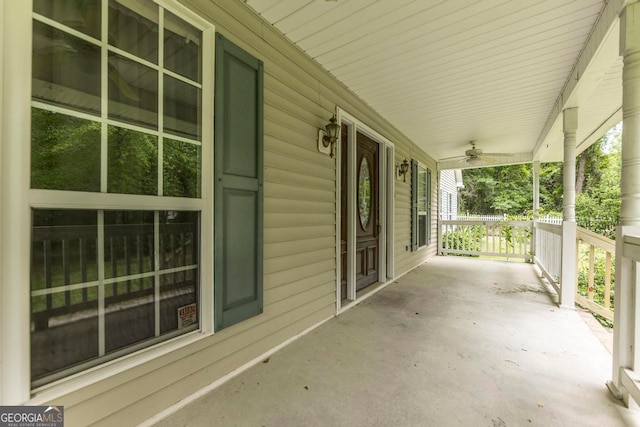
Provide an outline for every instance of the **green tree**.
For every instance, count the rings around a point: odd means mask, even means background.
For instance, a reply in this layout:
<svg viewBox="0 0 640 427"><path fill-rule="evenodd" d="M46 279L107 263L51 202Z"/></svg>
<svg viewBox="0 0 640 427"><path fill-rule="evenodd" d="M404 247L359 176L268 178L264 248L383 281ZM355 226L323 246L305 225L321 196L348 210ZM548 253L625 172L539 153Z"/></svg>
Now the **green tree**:
<svg viewBox="0 0 640 427"><path fill-rule="evenodd" d="M576 180L576 215L579 226L610 236L619 218L620 198L621 128L619 124L611 130L577 157ZM460 192L460 211L477 214L497 214L520 215L530 212L532 208L532 177L530 164L468 169L463 171L464 188ZM563 163L541 163L540 176L540 204L542 213L562 213L563 201Z"/></svg>
<svg viewBox="0 0 640 427"><path fill-rule="evenodd" d="M613 237L615 227L619 221L620 199L621 142L621 129L619 125L606 134L584 152L586 169L582 191L576 195L576 218L578 225L604 235ZM577 179L581 178L578 174Z"/></svg>
<svg viewBox="0 0 640 427"><path fill-rule="evenodd" d="M460 192L460 197L461 210L477 214L501 214L518 215L531 210L532 202L532 188L531 167L529 163L509 166L469 169L463 170L463 180L465 185Z"/></svg>
<svg viewBox="0 0 640 427"><path fill-rule="evenodd" d="M540 167L540 205L542 213L559 213L562 211L563 203L563 163L559 162L552 163L543 163Z"/></svg>

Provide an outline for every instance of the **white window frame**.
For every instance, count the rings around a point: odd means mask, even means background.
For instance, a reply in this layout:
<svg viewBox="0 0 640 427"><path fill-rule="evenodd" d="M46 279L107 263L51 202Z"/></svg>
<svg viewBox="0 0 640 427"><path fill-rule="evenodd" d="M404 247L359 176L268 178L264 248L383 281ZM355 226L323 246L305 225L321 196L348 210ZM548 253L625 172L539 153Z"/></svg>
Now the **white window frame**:
<svg viewBox="0 0 640 427"><path fill-rule="evenodd" d="M428 176L425 184L425 193L427 211L420 211L416 206L416 218L417 222L415 231L416 235L416 241L417 247L416 251L419 251L430 246L432 238L431 233L431 218L430 211L432 194L431 193L431 188L429 188L429 183L428 175L431 174L431 180L433 180L433 174L430 168L429 168L424 164L418 161L417 164L418 177L416 181L417 185L420 185L420 179L419 177L421 173L425 173ZM420 217L421 215L426 217L425 226L428 228L425 230L428 240L425 236L426 243L420 246ZM420 204L419 188L417 188L418 208Z"/></svg>
<svg viewBox="0 0 640 427"><path fill-rule="evenodd" d="M0 204L2 208L0 214L0 311L0 403L5 404L36 404L50 400L146 362L203 338L213 332L213 238L213 155L213 121L208 119L213 116L215 26L175 0L151 0L202 31L201 199L45 190L30 190L31 110L31 86L32 62L31 58L33 5L31 0L0 0L1 16L11 16L4 21L0 61L5 65L1 83L2 104L12 108L2 108L0 122L4 124L0 140L1 157ZM199 313L200 329L124 356L32 390L30 372L30 285L31 208L55 209L63 207L72 209L111 210L192 210L200 212L200 254ZM106 145L102 143L102 162L106 160ZM104 175L100 182L106 192ZM181 140L173 135L167 135L172 139ZM159 163L159 173L161 178L162 167Z"/></svg>

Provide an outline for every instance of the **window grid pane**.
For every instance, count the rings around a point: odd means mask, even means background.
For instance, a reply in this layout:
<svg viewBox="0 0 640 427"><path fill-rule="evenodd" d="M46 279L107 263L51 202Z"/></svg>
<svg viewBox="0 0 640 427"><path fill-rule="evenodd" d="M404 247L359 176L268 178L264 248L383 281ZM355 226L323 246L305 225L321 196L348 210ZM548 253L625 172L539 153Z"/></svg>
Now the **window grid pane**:
<svg viewBox="0 0 640 427"><path fill-rule="evenodd" d="M101 76L100 61L100 47L94 44L35 20L33 26L32 58L33 62L32 91L33 98L50 104L64 106L73 110L100 115L100 80Z"/></svg>
<svg viewBox="0 0 640 427"><path fill-rule="evenodd" d="M114 177L120 175L121 170L110 158L101 162L106 168L106 181L95 186L95 180L100 171L99 167L91 167L92 178L75 180L69 185L52 180L31 187L56 190L105 191L113 193L173 196L165 193L157 181L170 179L157 168L164 166L159 147L165 134L199 145L201 138L201 106L202 32L177 16L160 8L150 0L125 3L114 0L103 0L110 4L107 21L109 38L100 42L108 49L107 64L101 65L100 46L68 34L67 27L86 33L99 41L103 32L94 29L101 23L99 1L89 2L67 0L35 1L33 11L56 21L55 28L34 19L34 66L34 100L51 104L53 109L75 117L74 110L95 115L98 125L113 127L140 127L149 129L149 134L157 138L155 153L155 182L137 186L119 185ZM198 150L189 157L182 156L183 164L173 164L174 168L189 170L197 164L199 177L201 164ZM200 184L199 180L178 197L200 198ZM138 164L131 158L127 165L129 172L149 167L148 158ZM42 163L33 163L31 175L39 175ZM100 98L108 97L107 110L101 113ZM109 157L114 156L118 150L111 147L110 139L106 144ZM100 93L101 79L106 81L107 93ZM52 44L69 46L69 49L50 49ZM158 58L160 42L164 47L163 58ZM90 22L93 27L87 32L83 25ZM159 97L159 85L163 86L164 97ZM92 150L93 154L99 156L102 150ZM107 71L107 76L100 76L103 68ZM76 53L61 57L67 51ZM39 108L47 109L47 105L39 104ZM59 64L60 72L52 65ZM158 23L160 16L164 16L162 23ZM163 111L161 120L157 115Z"/></svg>
<svg viewBox="0 0 640 427"><path fill-rule="evenodd" d="M199 213L186 211L118 211L33 209L31 280L31 349L32 382L44 383L110 359L114 353L128 348L137 349L154 344L161 335L186 332L198 328L199 258ZM154 263L154 243L159 240L160 265ZM104 236L103 260L98 257L99 235ZM100 269L105 272L105 280L101 283L98 273ZM100 337L104 337L104 353L100 352ZM102 225L98 218L101 212L104 219ZM97 290L104 286L103 297ZM104 305L104 315L97 309Z"/></svg>
<svg viewBox="0 0 640 427"><path fill-rule="evenodd" d="M427 237L428 233L429 221L428 214L429 202L428 173L429 173L427 169L420 166L418 169L418 178L417 182L418 188L418 224L417 228L418 240L417 238L418 247L422 247L428 244Z"/></svg>

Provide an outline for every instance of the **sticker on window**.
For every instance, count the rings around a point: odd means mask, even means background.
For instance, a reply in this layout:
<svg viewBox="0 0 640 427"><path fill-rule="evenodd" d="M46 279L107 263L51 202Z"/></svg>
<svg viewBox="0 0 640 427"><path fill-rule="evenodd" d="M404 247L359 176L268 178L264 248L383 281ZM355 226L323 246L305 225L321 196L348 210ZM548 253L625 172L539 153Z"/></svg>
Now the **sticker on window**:
<svg viewBox="0 0 640 427"><path fill-rule="evenodd" d="M197 323L197 308L195 303L178 308L178 329L181 329Z"/></svg>

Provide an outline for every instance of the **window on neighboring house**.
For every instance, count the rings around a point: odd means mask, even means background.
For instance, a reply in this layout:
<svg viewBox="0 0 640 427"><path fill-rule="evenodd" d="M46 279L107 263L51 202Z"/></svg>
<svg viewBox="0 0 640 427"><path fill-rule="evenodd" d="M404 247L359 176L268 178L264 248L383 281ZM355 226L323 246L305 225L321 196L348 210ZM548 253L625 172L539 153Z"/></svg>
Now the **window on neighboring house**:
<svg viewBox="0 0 640 427"><path fill-rule="evenodd" d="M424 167L414 160L412 160L412 228L411 232L412 238L412 250L416 250L419 248L430 244L431 232L430 226L431 212L431 171Z"/></svg>
<svg viewBox="0 0 640 427"><path fill-rule="evenodd" d="M31 373L33 386L41 385L119 356L199 328L201 184L202 162L202 31L150 0L105 0L101 1L34 0L33 39L31 178L32 224L31 275Z"/></svg>

